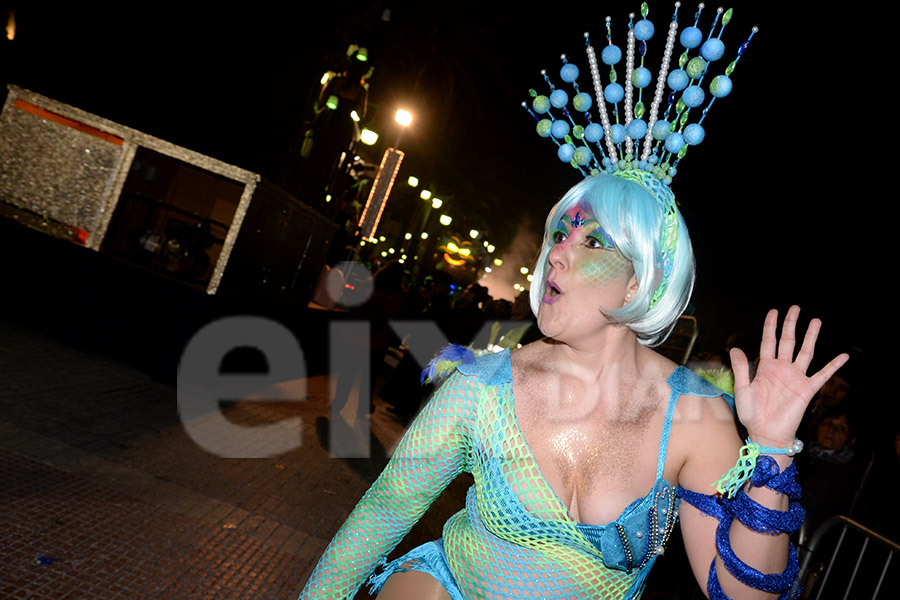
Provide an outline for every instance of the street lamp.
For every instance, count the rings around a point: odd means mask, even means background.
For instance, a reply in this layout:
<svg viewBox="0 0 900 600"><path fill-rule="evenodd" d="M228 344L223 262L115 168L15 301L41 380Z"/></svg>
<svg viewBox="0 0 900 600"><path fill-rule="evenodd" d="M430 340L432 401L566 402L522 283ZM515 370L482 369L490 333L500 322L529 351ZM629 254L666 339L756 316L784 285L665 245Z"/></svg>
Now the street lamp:
<svg viewBox="0 0 900 600"><path fill-rule="evenodd" d="M441 215L439 221L441 225L448 226L451 224L452 220L451 216L445 215Z"/></svg>
<svg viewBox="0 0 900 600"><path fill-rule="evenodd" d="M360 134L362 143L368 145L373 145L377 142L378 138L378 134L371 130L364 128Z"/></svg>
<svg viewBox="0 0 900 600"><path fill-rule="evenodd" d="M404 127L408 127L411 123L412 119L412 115L407 111L403 109L398 109L395 115L395 119L398 123Z"/></svg>

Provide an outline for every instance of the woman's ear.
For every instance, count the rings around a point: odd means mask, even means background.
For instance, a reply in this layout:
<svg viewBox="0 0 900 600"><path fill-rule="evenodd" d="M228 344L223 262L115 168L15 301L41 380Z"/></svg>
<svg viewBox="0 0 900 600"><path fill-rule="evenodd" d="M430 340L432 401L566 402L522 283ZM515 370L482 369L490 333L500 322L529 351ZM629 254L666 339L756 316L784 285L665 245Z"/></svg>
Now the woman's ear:
<svg viewBox="0 0 900 600"><path fill-rule="evenodd" d="M626 288L626 293L625 298L623 304L628 304L637 294L639 286L637 278L635 273L630 279Z"/></svg>

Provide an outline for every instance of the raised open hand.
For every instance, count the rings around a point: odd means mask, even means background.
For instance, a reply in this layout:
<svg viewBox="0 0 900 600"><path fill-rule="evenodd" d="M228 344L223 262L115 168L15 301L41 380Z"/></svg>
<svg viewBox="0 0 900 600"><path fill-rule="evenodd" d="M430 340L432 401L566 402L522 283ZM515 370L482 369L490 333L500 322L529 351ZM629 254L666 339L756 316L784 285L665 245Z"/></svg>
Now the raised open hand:
<svg viewBox="0 0 900 600"><path fill-rule="evenodd" d="M805 374L812 360L821 322L817 319L811 320L798 355L794 358L796 327L800 310L798 306L792 306L785 317L780 340L775 339L779 312L773 309L769 312L764 324L759 363L754 379L750 382L747 356L739 349L732 349L730 354L735 377L735 400L738 417L746 428L751 440L763 446L783 448L791 445L808 404L816 393L849 358L848 354L841 354L812 376Z"/></svg>

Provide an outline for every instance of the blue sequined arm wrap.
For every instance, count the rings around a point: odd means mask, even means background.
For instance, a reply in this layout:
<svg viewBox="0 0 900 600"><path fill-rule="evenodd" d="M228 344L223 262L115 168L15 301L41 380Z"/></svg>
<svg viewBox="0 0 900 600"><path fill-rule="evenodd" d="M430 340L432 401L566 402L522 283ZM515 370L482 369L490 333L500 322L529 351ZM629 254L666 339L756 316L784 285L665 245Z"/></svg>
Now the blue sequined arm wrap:
<svg viewBox="0 0 900 600"><path fill-rule="evenodd" d="M771 593L779 593L782 600L787 600L799 593L798 589L792 590L792 585L799 571L797 555L794 545L790 543L788 562L783 573L765 574L751 567L738 558L730 546L730 528L735 518L745 526L756 532L771 535L794 532L801 526L806 512L798 502L801 490L796 480L796 467L792 464L782 472L771 457L761 456L749 485L756 487L764 486L788 496L791 501L787 512L767 508L748 497L743 487L731 499L718 495L704 495L678 487L677 492L681 498L702 512L715 518L720 522L716 534L717 551L724 565L733 576L746 585ZM716 572L716 562L714 558L710 567L707 588L711 600L730 600L721 587Z"/></svg>

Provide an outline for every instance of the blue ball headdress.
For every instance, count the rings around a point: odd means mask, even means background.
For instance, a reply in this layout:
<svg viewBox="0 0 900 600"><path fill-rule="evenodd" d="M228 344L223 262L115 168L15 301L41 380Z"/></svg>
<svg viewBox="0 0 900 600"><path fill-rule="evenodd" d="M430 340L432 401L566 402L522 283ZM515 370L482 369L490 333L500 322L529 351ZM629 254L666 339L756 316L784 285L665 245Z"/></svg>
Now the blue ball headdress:
<svg viewBox="0 0 900 600"><path fill-rule="evenodd" d="M707 36L697 27L704 4L700 4L692 25L683 30L678 39L684 51L678 59L678 68L668 71L678 33L678 1L668 29L664 51L649 109L644 102L644 92L653 82L653 74L644 64L648 41L653 37L656 28L647 18L649 10L646 2L641 5L641 19L635 22L633 13L629 18L624 67L624 84L619 82L616 67L623 59L622 50L612 42L611 17L606 18L606 45L600 53L600 60L610 67L607 85L603 85L596 53L588 33L584 33L588 61L600 122L595 121L591 111L595 102L590 94L581 90L578 83L579 69L563 55L560 77L574 92L570 103L569 93L552 82L545 71L541 72L549 88L549 95L530 90L532 104L522 103L533 118L539 135L552 140L558 147L558 157L588 177L605 173L637 182L650 192L665 209L660 242L663 259L661 280L651 299L651 308L659 301L667 286L678 238L678 219L674 195L669 186L680 162L690 147L701 143L706 135L702 124L716 99L727 96L732 88L731 75L758 28L754 27L723 74L715 76L709 83L709 101L702 85L710 66L726 54L721 37L732 16L732 10L718 9ZM585 124L576 123L575 117L583 116ZM664 100L666 86L670 91ZM699 120L690 121L699 113Z"/></svg>

